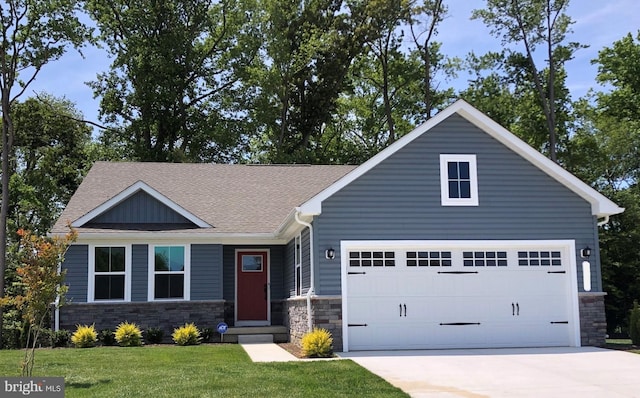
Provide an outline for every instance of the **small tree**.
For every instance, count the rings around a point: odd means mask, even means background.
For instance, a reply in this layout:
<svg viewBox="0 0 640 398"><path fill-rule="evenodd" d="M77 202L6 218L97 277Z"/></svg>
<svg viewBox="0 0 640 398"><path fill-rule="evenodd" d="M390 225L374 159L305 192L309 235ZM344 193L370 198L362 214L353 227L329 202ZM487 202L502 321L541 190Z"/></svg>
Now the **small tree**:
<svg viewBox="0 0 640 398"><path fill-rule="evenodd" d="M58 268L68 247L77 239L77 232L73 229L63 237L49 238L35 235L28 231L22 230L17 231L20 238L20 251L19 255L21 264L17 271L19 282L22 286L24 293L4 298L0 302L3 306L14 305L23 312L25 320L28 325L27 341L24 358L21 367L21 376L31 376L34 364L35 351L39 335L50 313L52 305L57 308L63 304L67 287L63 285L65 272L60 272Z"/></svg>

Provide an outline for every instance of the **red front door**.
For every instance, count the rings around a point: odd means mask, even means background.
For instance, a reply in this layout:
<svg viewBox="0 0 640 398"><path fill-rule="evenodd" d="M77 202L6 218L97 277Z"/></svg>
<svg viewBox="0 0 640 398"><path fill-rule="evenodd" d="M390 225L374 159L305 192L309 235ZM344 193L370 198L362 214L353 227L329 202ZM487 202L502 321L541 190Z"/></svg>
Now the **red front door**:
<svg viewBox="0 0 640 398"><path fill-rule="evenodd" d="M236 256L237 282L237 299L236 306L238 323L259 324L268 324L269 319L268 314L269 295L268 282L268 251L237 251Z"/></svg>

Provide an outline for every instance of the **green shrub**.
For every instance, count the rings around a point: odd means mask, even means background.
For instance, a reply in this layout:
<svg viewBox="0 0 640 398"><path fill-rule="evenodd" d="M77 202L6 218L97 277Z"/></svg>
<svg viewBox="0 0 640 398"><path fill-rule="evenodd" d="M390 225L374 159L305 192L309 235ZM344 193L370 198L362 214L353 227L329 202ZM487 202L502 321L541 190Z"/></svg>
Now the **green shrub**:
<svg viewBox="0 0 640 398"><path fill-rule="evenodd" d="M174 329L172 336L173 340L176 344L181 346L194 345L199 344L200 338L200 333L197 327L192 323L188 323L181 327Z"/></svg>
<svg viewBox="0 0 640 398"><path fill-rule="evenodd" d="M162 343L164 335L164 331L162 329L158 328L150 328L145 331L145 338L148 344L158 344Z"/></svg>
<svg viewBox="0 0 640 398"><path fill-rule="evenodd" d="M71 337L71 332L67 330L60 330L53 332L51 339L52 341L52 345L54 348L59 347L67 347L70 345Z"/></svg>
<svg viewBox="0 0 640 398"><path fill-rule="evenodd" d="M121 347L133 347L142 345L142 333L138 326L134 323L123 322L116 328L115 335L115 339Z"/></svg>
<svg viewBox="0 0 640 398"><path fill-rule="evenodd" d="M87 325L78 325L76 330L71 337L72 343L78 348L83 348L94 347L96 343L97 337L97 333L94 325L89 326Z"/></svg>
<svg viewBox="0 0 640 398"><path fill-rule="evenodd" d="M203 330L201 332L201 342L211 342L215 332L214 328L209 327L207 328L203 328Z"/></svg>
<svg viewBox="0 0 640 398"><path fill-rule="evenodd" d="M105 346L111 346L115 345L116 340L115 339L114 333L112 330L108 329L102 329L98 334L98 340Z"/></svg>
<svg viewBox="0 0 640 398"><path fill-rule="evenodd" d="M302 339L302 347L303 355L307 357L331 357L333 352L333 345L332 347L333 340L329 331L322 328L317 328L305 334Z"/></svg>
<svg viewBox="0 0 640 398"><path fill-rule="evenodd" d="M631 340L634 345L640 345L640 307L637 301L634 301L633 309L631 310L630 317L629 332Z"/></svg>

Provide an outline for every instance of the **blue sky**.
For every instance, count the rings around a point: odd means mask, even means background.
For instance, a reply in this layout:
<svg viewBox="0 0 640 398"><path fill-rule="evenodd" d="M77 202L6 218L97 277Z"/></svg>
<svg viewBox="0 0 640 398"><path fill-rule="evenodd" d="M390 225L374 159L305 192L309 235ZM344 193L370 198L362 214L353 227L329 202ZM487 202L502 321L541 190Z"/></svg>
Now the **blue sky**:
<svg viewBox="0 0 640 398"><path fill-rule="evenodd" d="M591 65L591 61L603 47L608 46L630 32L635 36L640 28L640 2L636 0L613 0L609 1L587 0L573 0L567 12L576 23L572 26L573 31L568 40L590 45L590 48L579 50L574 59L567 63L568 85L574 99L581 97L591 88L596 87L595 78L598 66ZM104 50L92 47L84 49L84 59L77 52L69 52L60 60L45 66L36 80L25 94L22 100L36 92L47 92L59 97L65 97L75 103L87 120L98 121L99 100L93 98L92 90L84 83L95 79L97 74L108 70L110 62ZM487 27L480 20L470 20L471 10L484 6L483 0L444 0L449 8L449 15L439 27L439 34L436 39L442 43L442 52L450 56L457 56L462 58L471 51L480 54L501 49L500 39L491 36ZM467 72L462 72L456 81L449 83L454 87L463 88L468 77Z"/></svg>

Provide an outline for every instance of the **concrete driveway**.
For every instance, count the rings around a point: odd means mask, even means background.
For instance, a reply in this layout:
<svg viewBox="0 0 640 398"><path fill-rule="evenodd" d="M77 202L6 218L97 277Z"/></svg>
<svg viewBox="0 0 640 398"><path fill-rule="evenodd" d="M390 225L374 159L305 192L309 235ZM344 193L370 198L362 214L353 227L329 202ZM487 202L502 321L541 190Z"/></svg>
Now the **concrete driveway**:
<svg viewBox="0 0 640 398"><path fill-rule="evenodd" d="M593 397L611 398L622 397L640 397L640 355L618 351L607 350L590 347L578 348L493 349L463 350L360 352L340 353L341 357L351 359L414 397L444 398L457 397L578 397L582 398Z"/></svg>

